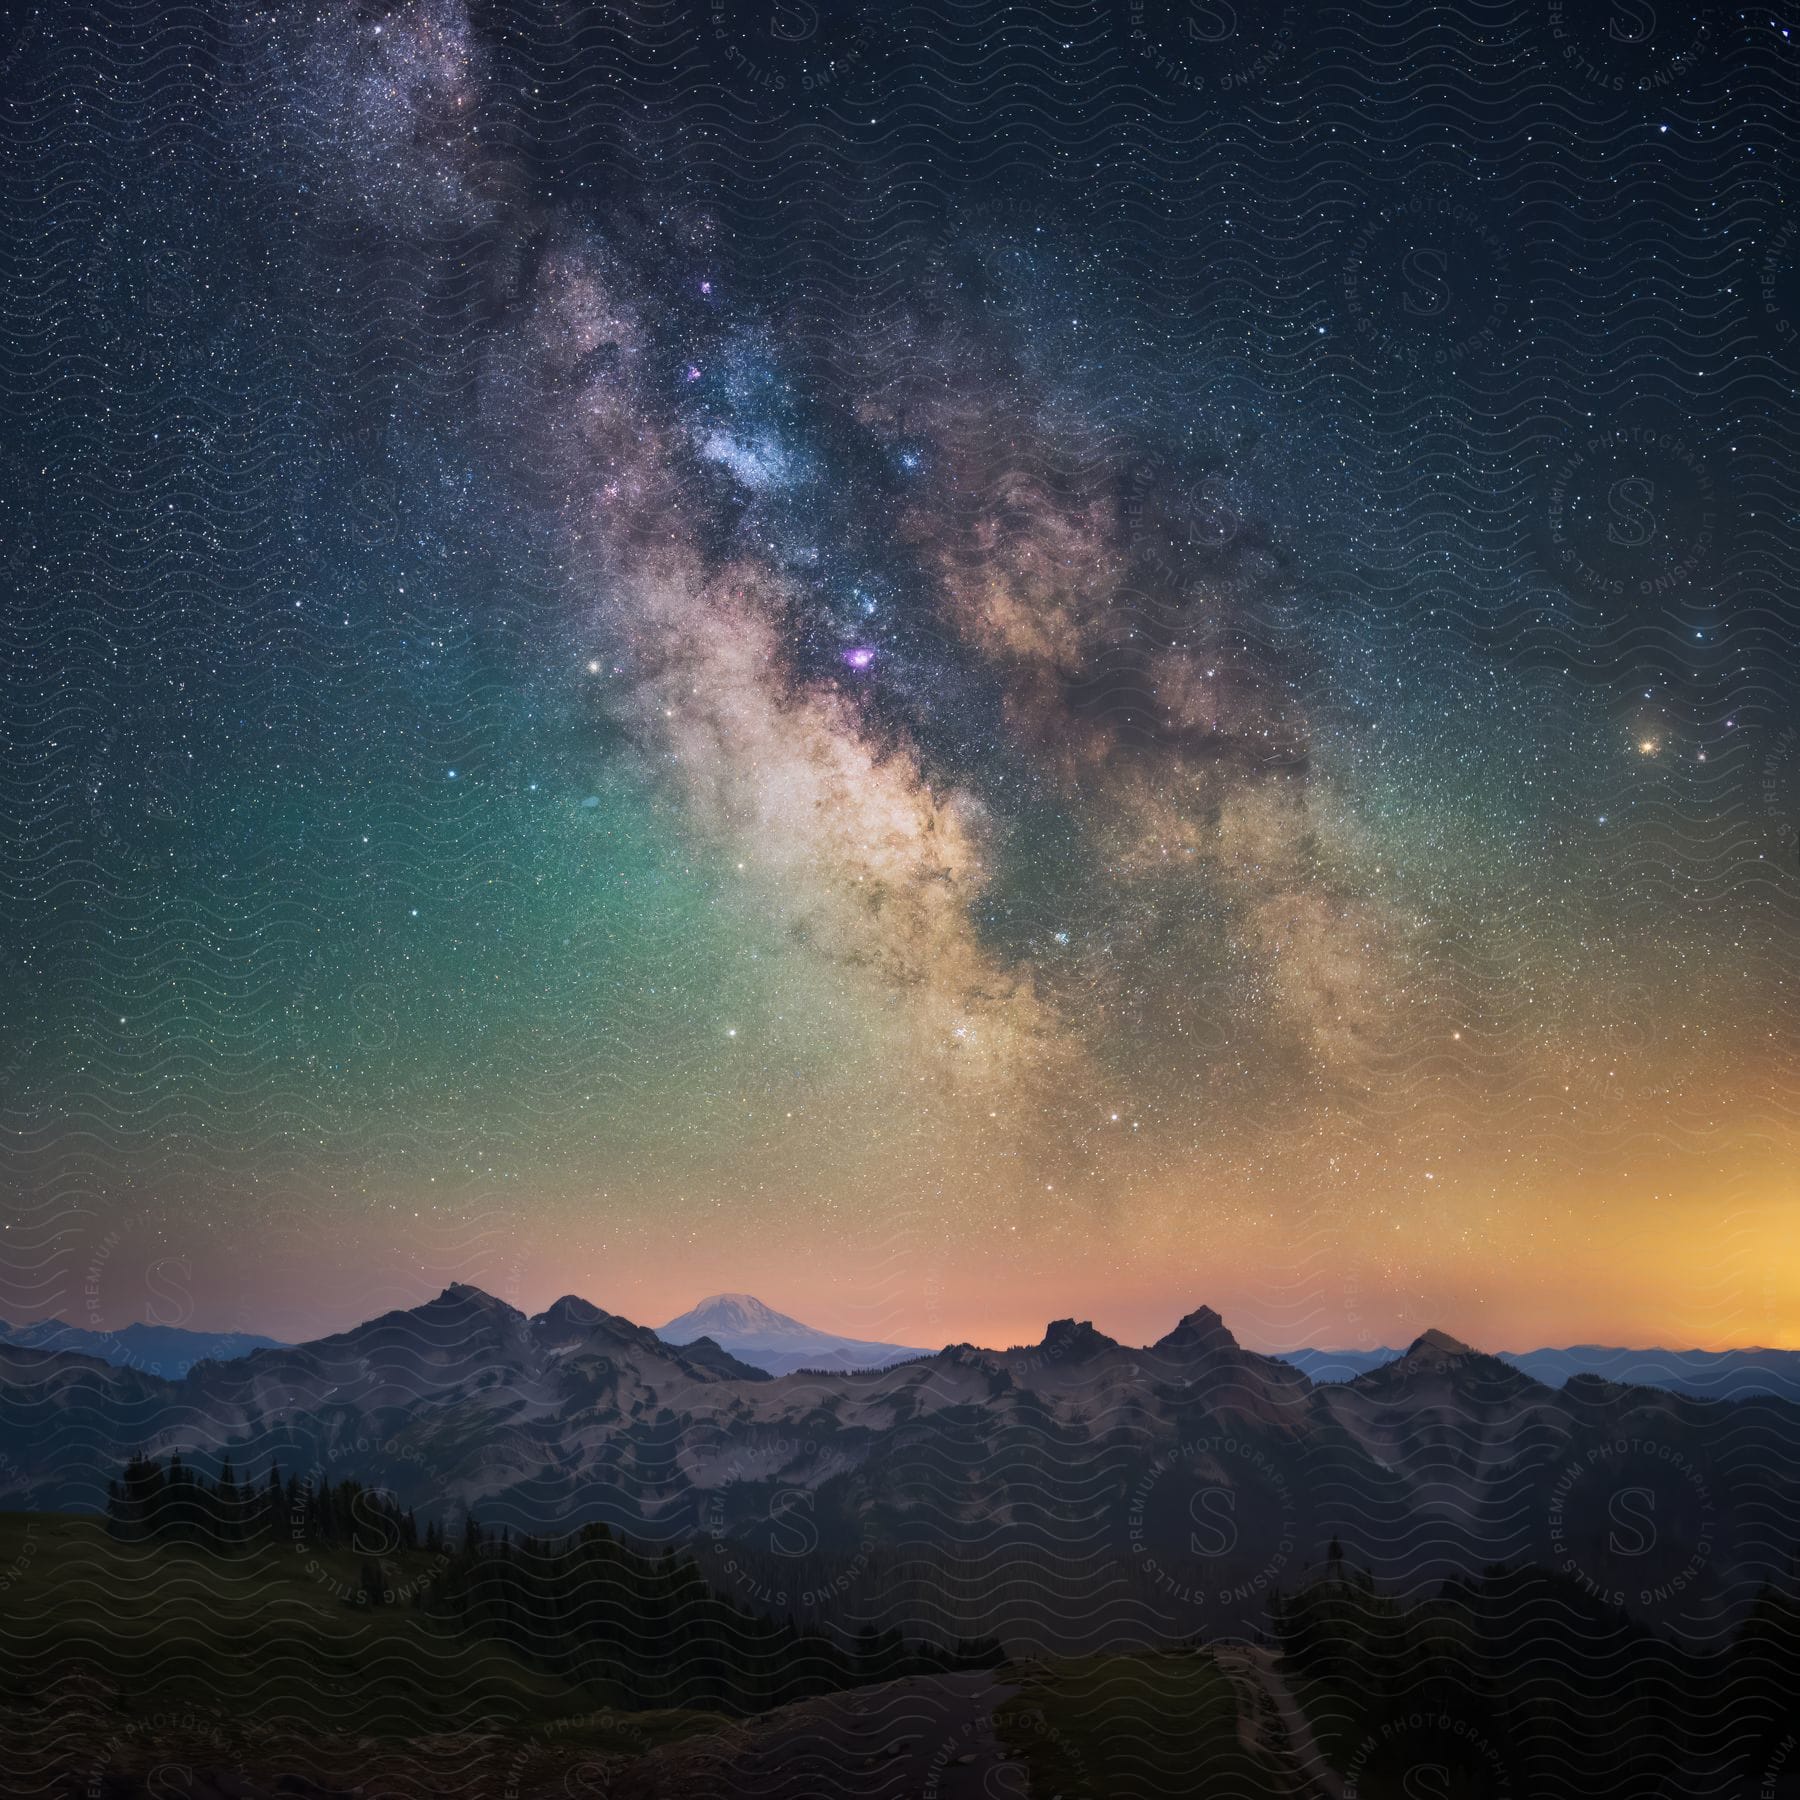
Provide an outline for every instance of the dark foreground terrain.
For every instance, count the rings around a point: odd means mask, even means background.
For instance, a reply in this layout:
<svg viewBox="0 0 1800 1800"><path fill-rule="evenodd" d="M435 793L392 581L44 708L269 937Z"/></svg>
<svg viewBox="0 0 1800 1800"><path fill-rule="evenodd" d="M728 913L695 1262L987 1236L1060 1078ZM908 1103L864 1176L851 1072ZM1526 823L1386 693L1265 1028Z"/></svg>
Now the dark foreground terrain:
<svg viewBox="0 0 1800 1800"><path fill-rule="evenodd" d="M1205 1308L1142 1349L1061 1320L1036 1345L995 1352L961 1344L882 1371L765 1375L704 1340L681 1347L573 1297L530 1319L475 1289L310 1344L265 1347L171 1380L64 1352L0 1345L1 1602L7 1791L52 1795L972 1795L1556 1796L1798 1793L1796 1576L1800 1566L1800 1408L1770 1396L1725 1403L1578 1375L1559 1388L1434 1332L1389 1364L1333 1385L1243 1349Z"/></svg>
<svg viewBox="0 0 1800 1800"><path fill-rule="evenodd" d="M710 1599L670 1567L663 1589L636 1588L621 1611L623 1572L598 1562L575 1587L589 1599L584 1657L546 1619L520 1621L501 1582L476 1606L468 1595L522 1553L498 1545L399 1550L376 1563L406 1596L365 1588L372 1561L349 1546L307 1552L122 1540L103 1523L49 1515L10 1515L0 1527L8 1651L0 1700L8 1793L56 1795L529 1796L945 1796L1336 1796L1791 1795L1800 1792L1795 1762L1800 1611L1767 1591L1728 1645L1701 1653L1671 1643L1551 1574L1495 1571L1408 1605L1379 1595L1366 1574L1334 1560L1276 1606L1271 1642L1197 1644L894 1674L913 1649L870 1644L841 1664L789 1645L798 1697L642 1706L644 1679L724 1695L732 1682L706 1632L681 1629Z"/></svg>

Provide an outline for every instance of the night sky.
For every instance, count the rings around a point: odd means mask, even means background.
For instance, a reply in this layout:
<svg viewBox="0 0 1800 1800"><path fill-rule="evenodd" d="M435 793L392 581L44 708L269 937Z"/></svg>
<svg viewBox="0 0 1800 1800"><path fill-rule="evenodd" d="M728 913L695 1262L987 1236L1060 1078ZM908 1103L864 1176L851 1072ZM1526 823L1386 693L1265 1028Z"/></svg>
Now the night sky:
<svg viewBox="0 0 1800 1800"><path fill-rule="evenodd" d="M1436 9L1095 5L427 4L13 9L0 29L0 570L0 1316L316 1334L467 1279L534 1311L570 1289L652 1325L722 1287L859 1337L1008 1344L1069 1313L1138 1342L1204 1301L1254 1345L1393 1343L1434 1324L1481 1343L1800 1344L1800 240L1796 46L1782 12L1515 2Z"/></svg>

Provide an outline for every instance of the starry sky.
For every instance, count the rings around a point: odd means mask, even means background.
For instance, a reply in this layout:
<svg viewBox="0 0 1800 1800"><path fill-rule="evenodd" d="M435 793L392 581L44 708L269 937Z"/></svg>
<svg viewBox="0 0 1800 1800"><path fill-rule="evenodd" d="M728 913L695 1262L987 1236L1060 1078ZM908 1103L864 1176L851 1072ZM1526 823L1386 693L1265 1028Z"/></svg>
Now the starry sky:
<svg viewBox="0 0 1800 1800"><path fill-rule="evenodd" d="M0 843L0 1316L316 1334L466 1279L533 1310L570 1289L652 1325L722 1288L865 1338L1016 1343L1070 1313L1139 1342L1206 1302L1258 1347L1395 1342L1434 1324L1481 1343L1800 1344L1800 734L1796 50L1778 16L1704 7L1647 27L1525 4L1405 11L1165 5L418 4L12 10L6 16L0 308Z"/></svg>

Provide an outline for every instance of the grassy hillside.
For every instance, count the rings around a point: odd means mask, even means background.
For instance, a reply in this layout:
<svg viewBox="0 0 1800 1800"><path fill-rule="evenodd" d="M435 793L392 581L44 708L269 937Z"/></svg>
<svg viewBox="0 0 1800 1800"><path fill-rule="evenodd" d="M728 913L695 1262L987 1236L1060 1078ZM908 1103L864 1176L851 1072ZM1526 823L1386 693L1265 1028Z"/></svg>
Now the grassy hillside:
<svg viewBox="0 0 1800 1800"><path fill-rule="evenodd" d="M1256 1729L1262 1702L1252 1683L1234 1679L1216 1656L1204 1649L1188 1649L1157 1653L1106 1655L1024 1666L1014 1671L1020 1687L994 1713L996 1732L1009 1757L1027 1771L1032 1795L1126 1795L1184 1800L1197 1792L1276 1798L1300 1791L1280 1732Z"/></svg>
<svg viewBox="0 0 1800 1800"><path fill-rule="evenodd" d="M262 1710L272 1703L317 1728L379 1735L410 1734L477 1721L543 1719L590 1710L607 1697L581 1695L490 1643L466 1643L445 1633L405 1602L377 1608L351 1604L362 1560L350 1552L277 1550L233 1561L177 1546L120 1543L97 1522L57 1515L0 1515L0 1569L8 1572L0 1694L13 1705L72 1673L116 1690L123 1709L138 1714L198 1703L223 1710ZM432 1580L431 1558L418 1551L391 1559L412 1585Z"/></svg>
<svg viewBox="0 0 1800 1800"><path fill-rule="evenodd" d="M481 1766L496 1793L540 1767L637 1755L654 1745L723 1722L700 1712L621 1713L599 1683L574 1685L530 1666L493 1639L459 1636L405 1602L373 1608L351 1602L364 1561L350 1551L275 1549L228 1559L175 1545L122 1543L97 1521L50 1514L0 1514L0 1735L13 1745L14 1769L77 1779L87 1791L108 1791L130 1771L164 1761L267 1777L272 1770L336 1788L366 1781L373 1769L437 1792L436 1784ZM388 1559L406 1588L433 1580L438 1559L418 1550Z"/></svg>

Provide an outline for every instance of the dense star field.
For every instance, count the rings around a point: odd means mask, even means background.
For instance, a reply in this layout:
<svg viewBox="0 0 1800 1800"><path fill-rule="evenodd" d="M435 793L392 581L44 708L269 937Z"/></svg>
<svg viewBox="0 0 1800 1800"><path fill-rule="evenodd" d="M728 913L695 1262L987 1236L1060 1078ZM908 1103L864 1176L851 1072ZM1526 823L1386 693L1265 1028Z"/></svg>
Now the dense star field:
<svg viewBox="0 0 1800 1800"><path fill-rule="evenodd" d="M114 1330L138 1319L300 1339L469 1282L532 1312L569 1290L643 1323L730 1288L862 1339L1028 1343L1064 1313L1141 1343L1205 1300L1253 1347L1401 1343L1434 1323L1494 1350L1564 1342L1800 1345L1800 937L1795 46L1779 17L1702 6L1642 38L1530 5L1367 17L1270 4L1221 33L1172 8L513 7L17 8L1 41L0 413L0 959L0 1314Z"/></svg>

